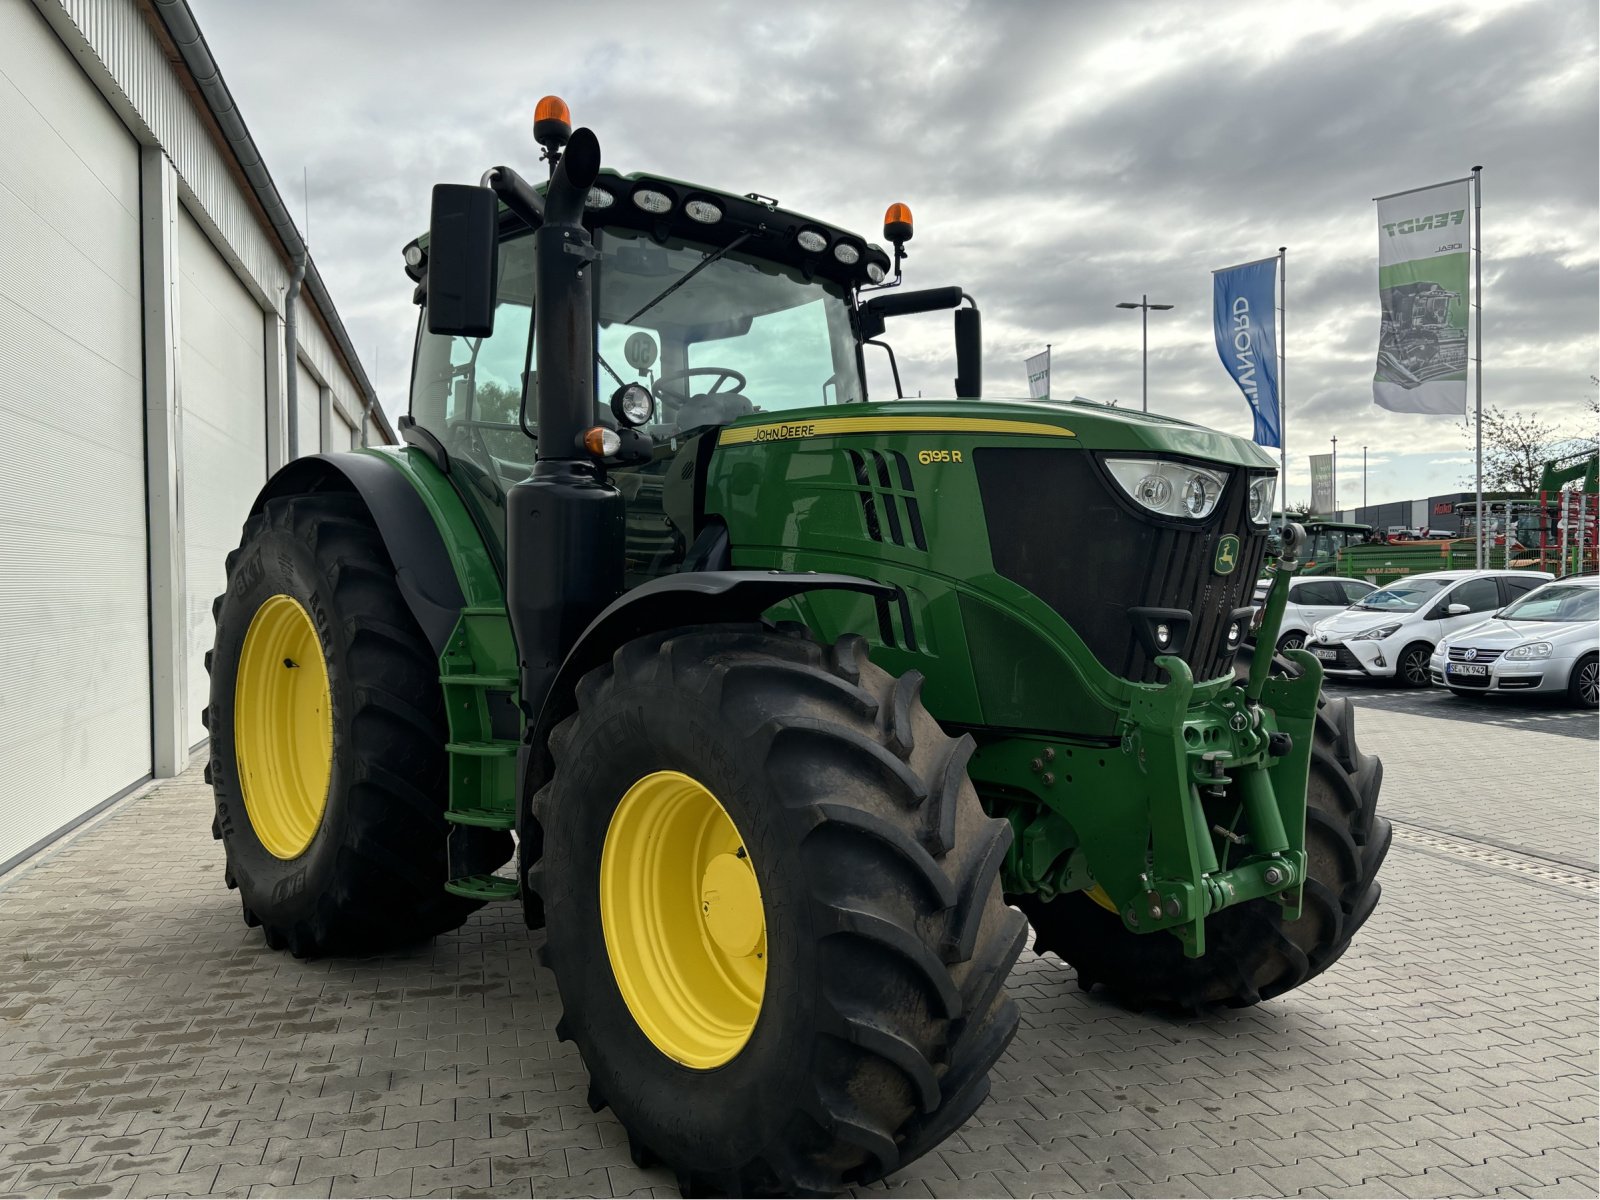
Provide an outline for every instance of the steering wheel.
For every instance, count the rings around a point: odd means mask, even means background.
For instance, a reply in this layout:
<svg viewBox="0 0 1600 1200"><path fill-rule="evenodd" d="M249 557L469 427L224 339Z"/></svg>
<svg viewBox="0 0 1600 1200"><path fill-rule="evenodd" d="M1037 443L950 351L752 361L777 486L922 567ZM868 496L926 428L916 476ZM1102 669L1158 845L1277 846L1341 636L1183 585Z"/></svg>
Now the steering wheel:
<svg viewBox="0 0 1600 1200"><path fill-rule="evenodd" d="M716 377L707 394L722 395L741 393L747 384L747 378L738 371L720 367L695 367L656 379L654 389L664 411L678 409L688 402L691 396L686 387L688 381L697 377ZM730 379L734 385L725 392L721 391L722 384Z"/></svg>

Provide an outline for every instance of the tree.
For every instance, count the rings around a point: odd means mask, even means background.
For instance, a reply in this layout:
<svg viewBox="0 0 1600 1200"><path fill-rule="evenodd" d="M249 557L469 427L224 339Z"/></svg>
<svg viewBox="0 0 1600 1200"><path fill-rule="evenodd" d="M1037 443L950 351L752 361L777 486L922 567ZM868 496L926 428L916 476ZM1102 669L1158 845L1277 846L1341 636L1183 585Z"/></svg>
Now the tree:
<svg viewBox="0 0 1600 1200"><path fill-rule="evenodd" d="M1535 414L1503 410L1491 404L1482 415L1483 447L1483 489L1489 491L1534 494L1538 488L1544 464L1551 459L1596 448L1597 440L1593 435L1574 436ZM1475 448L1473 421L1469 418L1460 426L1470 448ZM1474 474L1468 473L1462 480L1463 487L1475 486Z"/></svg>
<svg viewBox="0 0 1600 1200"><path fill-rule="evenodd" d="M1289 505L1288 516L1304 519L1310 518L1315 513L1310 500L1302 500Z"/></svg>

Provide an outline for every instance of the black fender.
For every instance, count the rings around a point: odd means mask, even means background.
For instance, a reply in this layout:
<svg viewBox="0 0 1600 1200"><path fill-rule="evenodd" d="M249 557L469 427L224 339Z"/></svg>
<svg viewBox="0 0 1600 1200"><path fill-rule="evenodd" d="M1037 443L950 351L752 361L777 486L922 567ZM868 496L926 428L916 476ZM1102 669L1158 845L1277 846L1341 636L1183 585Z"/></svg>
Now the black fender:
<svg viewBox="0 0 1600 1200"><path fill-rule="evenodd" d="M768 609L797 595L816 590L849 590L888 600L897 595L894 587L856 576L767 570L703 570L663 576L632 589L610 604L589 624L562 663L525 738L519 764L518 834L522 852L520 868L525 874L542 852L542 833L531 818L532 797L551 775L548 739L553 728L576 709L576 685L585 674L607 661L622 644L644 635L681 626L756 621ZM526 922L533 928L543 927L543 913L536 892L525 883L521 890Z"/></svg>
<svg viewBox="0 0 1600 1200"><path fill-rule="evenodd" d="M443 538L417 490L399 471L389 466L381 456L362 453L317 454L295 459L272 476L255 500L250 512L259 513L268 501L279 496L331 491L354 491L363 499L395 568L397 583L409 608L436 654L442 654L466 602Z"/></svg>

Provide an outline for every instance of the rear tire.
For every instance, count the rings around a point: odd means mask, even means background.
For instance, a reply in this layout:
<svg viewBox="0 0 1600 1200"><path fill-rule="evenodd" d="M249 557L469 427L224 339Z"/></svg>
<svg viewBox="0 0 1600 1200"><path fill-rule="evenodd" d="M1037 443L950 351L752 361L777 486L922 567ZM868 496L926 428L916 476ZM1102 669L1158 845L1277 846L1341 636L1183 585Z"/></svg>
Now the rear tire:
<svg viewBox="0 0 1600 1200"><path fill-rule="evenodd" d="M239 889L246 925L261 927L268 945L300 955L371 953L458 927L481 903L446 894L446 733L437 660L401 597L389 557L362 501L352 493L317 493L272 499L246 522L241 547L228 556L228 589L215 601L216 642L206 661L212 680L205 722L212 739L206 774L216 800L213 834L225 843L227 885ZM291 597L311 619L327 674L331 701L332 753L324 796L310 798L322 814L303 849L288 858L269 828L257 831L241 786L236 722L269 722L273 715L247 697L242 712L236 705L241 653L253 620L269 601Z"/></svg>
<svg viewBox="0 0 1600 1200"><path fill-rule="evenodd" d="M1570 676L1567 690L1569 702L1578 707L1592 709L1600 707L1600 657L1590 653L1576 662Z"/></svg>
<svg viewBox="0 0 1600 1200"><path fill-rule="evenodd" d="M663 1162L675 1170L685 1194L819 1195L881 1178L939 1143L967 1119L989 1093L989 1070L1016 1031L1019 1014L1002 985L1024 942L1027 926L1000 896L999 869L1012 835L1008 823L986 817L965 772L972 741L948 737L920 705L920 674L892 678L866 660L865 643L851 636L827 650L808 639L756 627L709 626L665 632L630 642L579 684L578 710L550 738L555 775L534 799L534 814L550 853L526 872L547 913L545 961L556 976L564 1011L557 1033L576 1042L591 1075L590 1104L611 1107L627 1130L636 1163ZM621 978L606 939L636 945L609 895L612 838L625 838L640 786L669 772L695 780L731 820L759 887L764 989L735 1049L710 1069L685 1065L649 1027L695 1010L709 972L671 977L676 986L645 995Z"/></svg>
<svg viewBox="0 0 1600 1200"><path fill-rule="evenodd" d="M1268 898L1250 901L1206 918L1206 955L1187 959L1177 938L1165 933L1137 934L1083 893L1072 893L1044 903L1029 895L1012 898L1035 927L1037 953L1054 952L1077 970L1080 988L1102 986L1126 1006L1196 1012L1215 1007L1243 1007L1280 995L1311 980L1339 959L1377 904L1382 888L1375 878L1392 841L1390 822L1375 813L1382 777L1382 761L1358 751L1354 730L1354 709L1349 699L1322 699L1317 716L1308 790L1306 842L1308 869L1301 918L1286 923L1279 905Z"/></svg>
<svg viewBox="0 0 1600 1200"><path fill-rule="evenodd" d="M1303 648L1305 644L1305 639L1302 633L1292 631L1281 636L1277 644L1277 652L1280 654L1289 649Z"/></svg>

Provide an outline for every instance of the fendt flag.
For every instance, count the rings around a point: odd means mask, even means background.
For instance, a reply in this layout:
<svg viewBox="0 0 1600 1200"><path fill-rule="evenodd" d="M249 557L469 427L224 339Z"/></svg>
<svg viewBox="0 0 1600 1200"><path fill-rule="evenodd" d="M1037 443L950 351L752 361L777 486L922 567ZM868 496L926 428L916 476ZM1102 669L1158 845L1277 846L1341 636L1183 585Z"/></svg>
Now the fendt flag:
<svg viewBox="0 0 1600 1200"><path fill-rule="evenodd" d="M1334 498L1333 479L1333 454L1309 455L1312 483L1312 494L1311 498L1312 512L1318 515L1327 515L1333 512Z"/></svg>
<svg viewBox="0 0 1600 1200"><path fill-rule="evenodd" d="M1379 198L1378 203L1379 244L1380 336L1373 390L1375 404L1392 411L1449 415L1465 414L1467 391L1468 235L1469 179Z"/></svg>
<svg viewBox="0 0 1600 1200"><path fill-rule="evenodd" d="M1030 398L1048 398L1050 389L1050 349L1047 345L1046 351L1025 359L1025 369L1028 376L1029 394Z"/></svg>
<svg viewBox="0 0 1600 1200"><path fill-rule="evenodd" d="M1275 325L1275 283L1279 260L1276 256L1214 272L1214 323L1216 343L1222 362L1239 386L1254 415L1254 441L1262 446L1280 447L1282 434Z"/></svg>

